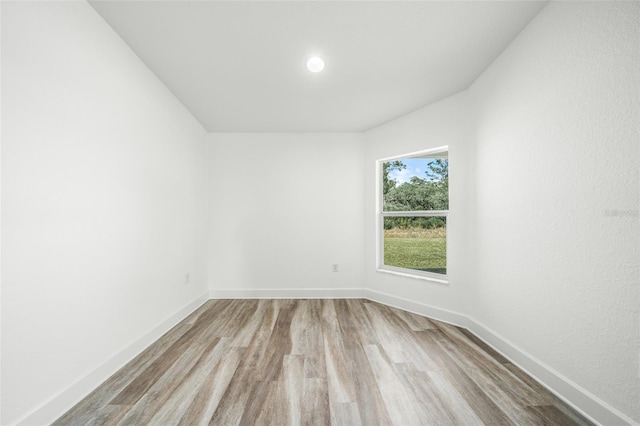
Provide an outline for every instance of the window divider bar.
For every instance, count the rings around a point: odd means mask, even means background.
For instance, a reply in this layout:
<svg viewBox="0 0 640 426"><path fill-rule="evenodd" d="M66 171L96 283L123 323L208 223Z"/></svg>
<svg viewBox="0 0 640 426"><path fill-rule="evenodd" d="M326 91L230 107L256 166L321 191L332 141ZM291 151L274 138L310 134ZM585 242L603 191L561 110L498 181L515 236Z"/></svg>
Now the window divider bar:
<svg viewBox="0 0 640 426"><path fill-rule="evenodd" d="M437 211L399 211L385 212L381 212L381 216L384 217L425 217L444 216L448 216L448 210L441 210Z"/></svg>

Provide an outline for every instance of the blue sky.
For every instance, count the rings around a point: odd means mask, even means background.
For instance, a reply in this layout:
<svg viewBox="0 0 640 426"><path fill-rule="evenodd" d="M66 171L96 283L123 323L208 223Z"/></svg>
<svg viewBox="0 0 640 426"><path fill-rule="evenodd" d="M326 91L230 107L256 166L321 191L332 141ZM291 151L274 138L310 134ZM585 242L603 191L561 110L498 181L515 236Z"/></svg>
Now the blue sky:
<svg viewBox="0 0 640 426"><path fill-rule="evenodd" d="M416 176L420 178L426 178L425 172L427 169L430 162L434 161L434 159L418 158L407 158L399 160L407 166L405 169L400 171L394 170L389 173L389 177L396 180L399 185L405 182L409 182L412 176Z"/></svg>

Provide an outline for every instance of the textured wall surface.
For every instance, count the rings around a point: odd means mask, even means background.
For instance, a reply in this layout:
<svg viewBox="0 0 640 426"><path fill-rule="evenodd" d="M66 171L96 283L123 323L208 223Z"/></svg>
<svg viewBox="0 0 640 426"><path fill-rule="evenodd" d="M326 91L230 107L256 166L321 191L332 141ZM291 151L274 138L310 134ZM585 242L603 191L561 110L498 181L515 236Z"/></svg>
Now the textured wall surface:
<svg viewBox="0 0 640 426"><path fill-rule="evenodd" d="M422 109L366 133L365 162L365 287L392 296L468 315L470 323L499 336L502 342L569 384L572 392L583 393L629 418L640 421L640 381L637 374L640 337L639 157L640 74L638 44L639 4L635 2L561 2L549 4L466 92ZM448 226L451 281L445 286L375 272L375 160L447 144L451 146L451 220Z"/></svg>
<svg viewBox="0 0 640 426"><path fill-rule="evenodd" d="M202 128L86 2L81 2L2 2L2 248L2 424L12 423L74 384L206 291L204 222L206 218L205 167L205 134ZM185 274L190 272L190 283L185 285Z"/></svg>
<svg viewBox="0 0 640 426"><path fill-rule="evenodd" d="M210 221L209 279L211 291L234 291L236 295L245 290L288 289L341 289L362 287L362 151L362 134L209 134L209 185L211 210ZM339 273L331 272L334 263L339 265Z"/></svg>
<svg viewBox="0 0 640 426"><path fill-rule="evenodd" d="M470 89L477 121L475 192L477 199L475 231L477 264L471 316L629 417L640 421L640 381L638 377L640 284L639 265L639 135L640 91L639 40L640 4L636 2L561 2L549 4Z"/></svg>

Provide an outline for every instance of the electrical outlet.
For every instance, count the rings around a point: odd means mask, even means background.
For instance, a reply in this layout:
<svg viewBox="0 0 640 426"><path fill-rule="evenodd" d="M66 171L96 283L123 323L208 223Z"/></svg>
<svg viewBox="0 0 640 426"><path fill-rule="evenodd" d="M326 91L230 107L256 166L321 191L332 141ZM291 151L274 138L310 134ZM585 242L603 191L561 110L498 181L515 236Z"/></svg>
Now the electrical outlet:
<svg viewBox="0 0 640 426"><path fill-rule="evenodd" d="M332 272L339 272L339 265L337 264L332 264Z"/></svg>
<svg viewBox="0 0 640 426"><path fill-rule="evenodd" d="M186 285L190 283L190 273L186 273L185 278L185 280L184 284Z"/></svg>

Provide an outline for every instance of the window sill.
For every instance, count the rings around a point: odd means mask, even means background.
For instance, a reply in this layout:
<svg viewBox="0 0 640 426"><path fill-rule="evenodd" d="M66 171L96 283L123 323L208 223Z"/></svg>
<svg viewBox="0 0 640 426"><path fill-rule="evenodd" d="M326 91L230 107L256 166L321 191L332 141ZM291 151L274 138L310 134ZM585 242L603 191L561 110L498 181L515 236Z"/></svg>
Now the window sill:
<svg viewBox="0 0 640 426"><path fill-rule="evenodd" d="M385 273L400 276L422 280L445 285L449 284L448 275L443 275L440 277L420 273L416 272L408 272L408 270L400 269L392 269L388 267L383 267L385 268L378 267L377 272Z"/></svg>

